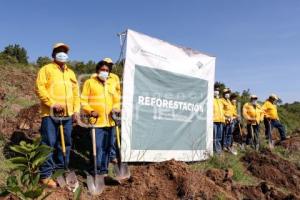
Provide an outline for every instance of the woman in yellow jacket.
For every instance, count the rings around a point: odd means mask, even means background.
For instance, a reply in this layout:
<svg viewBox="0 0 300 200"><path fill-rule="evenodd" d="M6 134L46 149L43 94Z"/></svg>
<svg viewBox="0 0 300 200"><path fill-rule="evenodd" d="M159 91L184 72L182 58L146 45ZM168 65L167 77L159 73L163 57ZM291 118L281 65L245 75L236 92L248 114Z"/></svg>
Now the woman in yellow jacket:
<svg viewBox="0 0 300 200"><path fill-rule="evenodd" d="M262 109L260 105L257 103L258 97L255 95L251 95L250 98L250 102L244 104L243 109L243 116L245 119L247 123L247 129L248 133L247 136L247 140L246 142L247 144L251 144L255 147L254 148L258 150L259 146L259 126L261 122L263 119L264 114Z"/></svg>
<svg viewBox="0 0 300 200"><path fill-rule="evenodd" d="M236 152L231 148L233 137L233 133L234 107L232 104L232 102L230 100L230 96L231 92L230 89L226 88L223 91L223 95L222 102L224 106L225 125L223 132L223 148L227 151L232 152L230 153L236 154Z"/></svg>
<svg viewBox="0 0 300 200"><path fill-rule="evenodd" d="M214 145L213 145L215 154L216 153L219 154L222 152L222 137L224 125L225 124L224 107L222 100L219 97L219 89L217 88L215 88L214 95L213 114L213 133L214 133L213 137Z"/></svg>
<svg viewBox="0 0 300 200"><path fill-rule="evenodd" d="M120 112L120 93L117 88L120 88L120 83L118 78L114 75L110 73L112 68L113 63L110 58L106 58L97 63L96 70L97 76L93 76L89 79L85 81L82 91L81 97L81 101L82 109L88 114L92 117L97 118L96 125L95 123L96 131L96 137L97 159L97 174L107 175L108 171L109 158L111 150L113 146L114 140L114 129L115 123L112 117L112 112Z"/></svg>

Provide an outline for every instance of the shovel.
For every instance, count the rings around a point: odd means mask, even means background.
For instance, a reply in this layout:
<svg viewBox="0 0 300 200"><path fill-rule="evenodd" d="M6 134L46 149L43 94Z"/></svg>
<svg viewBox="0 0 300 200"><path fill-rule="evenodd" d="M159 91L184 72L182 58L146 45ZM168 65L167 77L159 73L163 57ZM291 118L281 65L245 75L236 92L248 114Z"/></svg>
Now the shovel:
<svg viewBox="0 0 300 200"><path fill-rule="evenodd" d="M64 170L67 171L67 172L64 179L64 175L59 176L57 177L57 181L60 187L64 187L67 186L67 188L71 191L75 192L78 187L79 187L79 183L76 176L75 172L71 171L68 170L66 154L65 140L64 135L64 129L62 121L63 119L63 113L60 113L57 117L59 118L60 126L59 124L59 129L61 141L61 146L64 159Z"/></svg>
<svg viewBox="0 0 300 200"><path fill-rule="evenodd" d="M268 119L269 130L268 135L269 148L272 149L274 148L274 146L272 138L272 129L270 120Z"/></svg>
<svg viewBox="0 0 300 200"><path fill-rule="evenodd" d="M244 150L245 150L245 148L243 140L243 134L240 122L238 124L239 127L239 131L241 139L241 149Z"/></svg>
<svg viewBox="0 0 300 200"><path fill-rule="evenodd" d="M259 150L258 141L258 137L257 139L256 134L254 134L253 126L251 123L251 134L252 140L255 150Z"/></svg>
<svg viewBox="0 0 300 200"><path fill-rule="evenodd" d="M116 126L116 139L117 143L116 147L117 165L114 166L114 171L116 175L116 179L119 181L127 179L129 179L131 175L129 169L128 165L126 163L122 163L121 150L121 139L119 127L118 125L120 124L120 117L117 117L117 113L113 113L113 117L112 117L115 122Z"/></svg>
<svg viewBox="0 0 300 200"><path fill-rule="evenodd" d="M104 178L104 176L100 175L97 174L97 162L96 141L95 124L97 121L97 117L94 123L92 123L90 118L89 122L92 128L91 130L92 136L93 155L94 161L94 177L88 174L87 175L87 184L89 192L93 195L100 195L103 191L105 187Z"/></svg>

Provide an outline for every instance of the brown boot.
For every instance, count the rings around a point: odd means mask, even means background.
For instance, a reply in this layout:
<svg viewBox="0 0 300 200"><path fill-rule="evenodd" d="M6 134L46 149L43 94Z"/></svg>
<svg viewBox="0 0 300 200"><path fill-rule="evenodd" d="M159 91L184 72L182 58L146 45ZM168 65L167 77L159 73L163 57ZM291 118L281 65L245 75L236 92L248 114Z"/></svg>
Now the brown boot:
<svg viewBox="0 0 300 200"><path fill-rule="evenodd" d="M44 185L45 185L50 188L56 188L57 186L57 184L53 179L49 178L44 178L46 179L41 179L40 182Z"/></svg>

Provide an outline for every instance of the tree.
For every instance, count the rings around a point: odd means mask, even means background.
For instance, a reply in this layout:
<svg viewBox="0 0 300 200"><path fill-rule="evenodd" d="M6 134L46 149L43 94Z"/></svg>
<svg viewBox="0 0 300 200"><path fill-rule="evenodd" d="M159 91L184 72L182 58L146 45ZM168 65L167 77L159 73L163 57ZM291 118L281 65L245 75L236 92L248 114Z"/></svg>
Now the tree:
<svg viewBox="0 0 300 200"><path fill-rule="evenodd" d="M36 62L38 67L41 67L52 62L52 60L48 57L47 56L43 57L40 56L40 58L39 56Z"/></svg>
<svg viewBox="0 0 300 200"><path fill-rule="evenodd" d="M9 56L16 59L18 63L25 64L27 65L28 63L28 58L26 49L22 47L18 44L13 44L15 45L9 45L5 47L3 52L2 53L7 56Z"/></svg>

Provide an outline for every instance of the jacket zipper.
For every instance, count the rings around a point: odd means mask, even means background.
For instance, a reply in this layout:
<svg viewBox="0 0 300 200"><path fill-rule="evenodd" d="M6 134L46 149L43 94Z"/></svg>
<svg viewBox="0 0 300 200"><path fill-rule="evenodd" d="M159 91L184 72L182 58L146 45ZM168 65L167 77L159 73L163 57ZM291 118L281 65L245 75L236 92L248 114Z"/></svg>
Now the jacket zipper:
<svg viewBox="0 0 300 200"><path fill-rule="evenodd" d="M107 114L106 105L106 87L104 86L106 86L104 82L103 84L104 98L105 105L104 103L105 117L106 123L105 124L109 123L108 122Z"/></svg>
<svg viewBox="0 0 300 200"><path fill-rule="evenodd" d="M67 99L67 90L65 80L65 71L63 71L63 78L65 90L65 96L66 94L65 98L66 110L66 115L68 115L68 106L67 102L68 104Z"/></svg>

